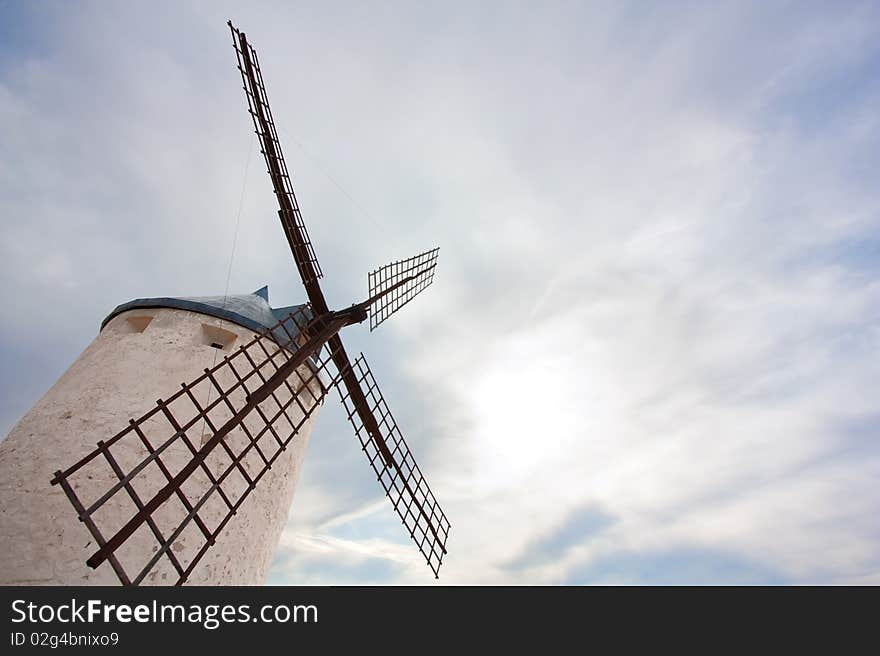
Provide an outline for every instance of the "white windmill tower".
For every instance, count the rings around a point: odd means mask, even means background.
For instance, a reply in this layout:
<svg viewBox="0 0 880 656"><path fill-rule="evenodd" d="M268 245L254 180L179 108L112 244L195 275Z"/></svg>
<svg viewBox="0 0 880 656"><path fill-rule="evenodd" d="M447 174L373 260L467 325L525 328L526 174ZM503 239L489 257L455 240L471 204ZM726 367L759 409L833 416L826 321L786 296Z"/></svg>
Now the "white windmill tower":
<svg viewBox="0 0 880 656"><path fill-rule="evenodd" d="M438 249L382 267L369 275L369 299L343 310L330 311L319 283L321 272L301 216L274 125L257 57L245 36L229 23L248 103L280 208L278 213L309 301L304 305L272 309L266 287L246 296L138 299L117 307L104 321L98 336L0 444L0 584L255 584L263 581L286 519L311 429L327 391L336 387L376 477L435 575L442 561L450 526L407 446L362 355L351 363L339 336L341 328L370 319L371 331L432 282Z"/></svg>

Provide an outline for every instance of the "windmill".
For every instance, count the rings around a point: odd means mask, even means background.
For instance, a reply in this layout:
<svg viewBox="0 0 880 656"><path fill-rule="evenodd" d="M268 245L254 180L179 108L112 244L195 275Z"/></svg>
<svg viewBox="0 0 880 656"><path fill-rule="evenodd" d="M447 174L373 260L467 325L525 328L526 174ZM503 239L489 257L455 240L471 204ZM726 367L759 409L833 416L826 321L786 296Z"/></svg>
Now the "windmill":
<svg viewBox="0 0 880 656"><path fill-rule="evenodd" d="M245 36L228 22L248 105L279 206L278 215L308 300L279 321L175 391L63 471L56 471L51 483L60 486L98 547L86 562L92 569L108 562L123 585L140 585L163 558L171 563L179 584L185 583L209 548L223 539L223 530L304 426L331 388L336 388L370 466L404 526L436 577L442 562L450 524L431 491L387 405L362 354L352 362L339 335L342 328L369 320L371 332L433 282L438 248L381 267L368 275L368 299L340 310L330 310L319 281L323 274L304 224L278 138L256 52ZM127 542L135 535L150 535L154 546L139 562L123 556ZM197 536L202 544L184 563L175 552L176 540L186 531ZM101 523L102 509L121 502L136 509L128 520ZM77 480L106 480L105 488L87 497ZM144 487L142 477L159 469L163 484ZM205 520L208 504L216 508L211 525ZM245 438L234 445L227 439L233 432ZM177 515L167 507L173 502ZM173 452L187 456L170 458Z"/></svg>

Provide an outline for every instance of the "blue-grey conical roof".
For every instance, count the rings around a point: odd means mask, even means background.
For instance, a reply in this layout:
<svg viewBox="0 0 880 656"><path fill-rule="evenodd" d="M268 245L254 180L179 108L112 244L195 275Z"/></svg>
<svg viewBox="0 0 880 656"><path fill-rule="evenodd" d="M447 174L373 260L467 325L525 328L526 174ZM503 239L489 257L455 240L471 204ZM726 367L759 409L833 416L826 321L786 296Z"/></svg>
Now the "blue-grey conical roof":
<svg viewBox="0 0 880 656"><path fill-rule="evenodd" d="M220 296L192 297L164 297L135 299L117 306L102 322L101 329L115 316L128 310L146 308L170 308L186 310L212 316L232 322L259 333L272 327L292 312L306 306L300 305L272 308L269 303L268 287L264 286L251 294ZM285 342L289 340L285 337L279 340L280 335L276 335L276 341Z"/></svg>

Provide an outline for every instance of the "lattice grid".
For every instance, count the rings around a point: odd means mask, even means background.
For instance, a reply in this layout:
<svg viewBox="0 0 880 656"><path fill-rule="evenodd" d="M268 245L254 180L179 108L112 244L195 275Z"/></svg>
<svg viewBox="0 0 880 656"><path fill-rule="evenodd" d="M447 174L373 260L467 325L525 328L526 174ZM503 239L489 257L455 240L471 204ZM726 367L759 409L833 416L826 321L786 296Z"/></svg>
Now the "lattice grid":
<svg viewBox="0 0 880 656"><path fill-rule="evenodd" d="M446 551L445 546L450 528L450 524L427 483L392 415L369 367L362 354L353 363L352 367L381 434L375 438L364 425L357 410L355 401L341 385L337 387L348 417L353 426L364 451L380 483L405 527L437 578ZM388 464L376 439L383 440L393 461Z"/></svg>
<svg viewBox="0 0 880 656"><path fill-rule="evenodd" d="M391 292L377 300L370 308L369 314L371 331L410 301L433 282L439 248L435 248L407 259L390 263L368 274L369 294L371 298L387 290L394 288Z"/></svg>
<svg viewBox="0 0 880 656"><path fill-rule="evenodd" d="M255 86L250 83L245 59L240 43L241 33L230 23L236 55L250 114L255 128L273 185L281 207L279 214L284 232L292 249L297 267L304 282L309 283L324 276L316 256L302 217L281 147L268 99L256 51L247 43L247 48Z"/></svg>
<svg viewBox="0 0 880 656"><path fill-rule="evenodd" d="M100 548L111 542L112 549L107 559L123 585L137 585L161 574L163 583L176 576L176 585L182 585L257 484L286 449L337 380L324 373L333 354L327 349L303 362L264 399L243 415L249 397L267 389L267 380L297 353L300 347L322 325L305 305L226 357L221 362L176 392L112 437L65 471L57 471L52 484L60 484ZM223 426L236 417L241 421L220 440L211 440ZM126 527L146 515L128 536L124 535Z"/></svg>

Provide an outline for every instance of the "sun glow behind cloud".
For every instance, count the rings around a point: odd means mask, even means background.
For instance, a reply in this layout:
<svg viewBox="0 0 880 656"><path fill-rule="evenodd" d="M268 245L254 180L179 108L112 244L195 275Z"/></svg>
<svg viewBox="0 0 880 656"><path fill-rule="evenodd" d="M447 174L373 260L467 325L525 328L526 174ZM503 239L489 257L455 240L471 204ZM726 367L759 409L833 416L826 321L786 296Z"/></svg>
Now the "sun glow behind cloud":
<svg viewBox="0 0 880 656"><path fill-rule="evenodd" d="M583 434L585 427L584 411L596 400L595 390L583 389L584 378L572 371L570 350L577 347L574 343L553 332L538 328L528 338L521 336L500 340L498 344L487 346L486 359L476 371L467 392L475 414L471 440L475 451L473 457L482 463L481 482L491 485L509 485L513 480L521 481L540 467L546 466L565 458L573 441Z"/></svg>

